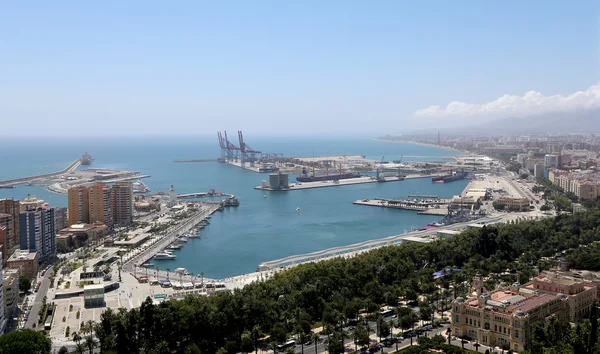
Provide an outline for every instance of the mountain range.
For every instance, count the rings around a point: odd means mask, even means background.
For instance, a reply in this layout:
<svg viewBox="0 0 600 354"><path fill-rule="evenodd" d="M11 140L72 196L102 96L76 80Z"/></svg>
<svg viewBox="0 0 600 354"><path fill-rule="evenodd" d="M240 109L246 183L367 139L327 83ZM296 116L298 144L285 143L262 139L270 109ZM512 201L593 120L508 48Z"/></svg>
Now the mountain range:
<svg viewBox="0 0 600 354"><path fill-rule="evenodd" d="M437 134L438 129L442 135L474 135L487 136L510 135L547 134L584 133L595 133L600 132L600 109L578 111L549 113L529 116L525 117L514 117L498 119L479 124L457 127L453 127L447 128L443 127L424 130L416 130L408 134L414 135L419 134Z"/></svg>

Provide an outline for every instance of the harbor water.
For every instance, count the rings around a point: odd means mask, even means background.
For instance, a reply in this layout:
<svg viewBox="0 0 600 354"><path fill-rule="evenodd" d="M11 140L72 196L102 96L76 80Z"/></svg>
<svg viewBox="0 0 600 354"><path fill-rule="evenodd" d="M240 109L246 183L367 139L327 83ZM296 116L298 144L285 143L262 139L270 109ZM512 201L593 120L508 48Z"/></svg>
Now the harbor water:
<svg viewBox="0 0 600 354"><path fill-rule="evenodd" d="M351 204L355 200L365 198L392 198L416 194L438 195L443 198L459 194L467 184L466 180L443 184L433 183L427 178L385 183L375 183L287 192L266 192L252 189L269 176L215 162L193 163L175 163L174 159L193 159L216 158L220 153L216 136L195 138L188 137L172 138L80 138L31 140L10 138L0 142L0 180L59 171L87 151L95 160L89 168L101 168L126 169L152 176L143 181L153 192L166 191L172 183L179 193L205 192L212 188L224 193L236 194L240 201L240 207L226 209L213 215L208 226L200 231L201 237L189 240L181 250L174 251L178 259L154 261L161 269L182 267L195 274L202 272L209 278L222 278L254 271L261 262L402 233L438 220L439 216L419 215L414 211L366 207ZM431 160L440 160L439 156L453 156L456 152L432 147L402 143L389 143L366 138L253 138L249 136L245 139L253 148L272 153L282 153L286 156L365 155L369 158L391 161L404 156L437 156ZM20 185L12 189L0 189L0 197L24 198L29 194L42 198L54 206L64 207L67 203L66 196L48 192L43 187Z"/></svg>

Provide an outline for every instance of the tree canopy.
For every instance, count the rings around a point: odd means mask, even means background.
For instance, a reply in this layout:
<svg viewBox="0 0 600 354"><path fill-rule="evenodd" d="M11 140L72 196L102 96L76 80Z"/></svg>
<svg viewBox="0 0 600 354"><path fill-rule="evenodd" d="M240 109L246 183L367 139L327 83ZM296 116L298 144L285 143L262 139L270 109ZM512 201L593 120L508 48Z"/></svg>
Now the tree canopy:
<svg viewBox="0 0 600 354"><path fill-rule="evenodd" d="M28 329L24 329L0 336L0 354L45 354L50 353L51 347L51 340L41 332Z"/></svg>

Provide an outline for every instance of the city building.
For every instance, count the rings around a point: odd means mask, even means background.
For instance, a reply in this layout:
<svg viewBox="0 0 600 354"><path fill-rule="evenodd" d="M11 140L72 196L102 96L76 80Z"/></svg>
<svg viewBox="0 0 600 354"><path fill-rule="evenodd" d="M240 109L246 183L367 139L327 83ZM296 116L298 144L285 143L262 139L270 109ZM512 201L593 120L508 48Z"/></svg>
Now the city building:
<svg viewBox="0 0 600 354"><path fill-rule="evenodd" d="M19 246L20 238L20 224L19 226L20 203L18 200L14 200L9 198L4 199L0 200L0 214L6 214L10 216L10 220L0 220L0 225L4 225L7 229L5 235L6 246L7 254L11 253Z"/></svg>
<svg viewBox="0 0 600 354"><path fill-rule="evenodd" d="M47 203L43 200L36 198L38 197L31 196L31 197L24 198L26 199L20 201L20 211L22 212L26 210L29 210L34 209L40 207L48 206L48 203Z"/></svg>
<svg viewBox="0 0 600 354"><path fill-rule="evenodd" d="M124 226L131 224L133 221L133 189L131 181L118 181L113 184L112 188L113 208L114 218L113 220L115 225Z"/></svg>
<svg viewBox="0 0 600 354"><path fill-rule="evenodd" d="M0 335L4 333L6 329L7 319L7 315L5 311L5 305L4 307L5 302L4 293L4 283L3 281L0 285L1 288L0 291ZM2 264L0 264L0 279L2 276Z"/></svg>
<svg viewBox="0 0 600 354"><path fill-rule="evenodd" d="M105 224L99 223L92 224L74 224L67 228L60 230L57 235L57 239L67 239L68 237L81 238L85 240L92 241L96 240L106 234L108 230Z"/></svg>
<svg viewBox="0 0 600 354"><path fill-rule="evenodd" d="M534 166L533 171L534 169L534 174L535 178L539 179L543 179L544 177L544 169L545 169L544 165L540 163L536 163Z"/></svg>
<svg viewBox="0 0 600 354"><path fill-rule="evenodd" d="M32 252L21 250L16 250L8 259L6 262L7 268L17 269L21 268L21 274L31 276L29 277L35 278L37 274L38 270L38 255L36 252Z"/></svg>
<svg viewBox="0 0 600 354"><path fill-rule="evenodd" d="M75 187L69 188L68 193L68 224L71 225L83 223L89 223L89 215L88 188L84 186L79 186Z"/></svg>
<svg viewBox="0 0 600 354"><path fill-rule="evenodd" d="M558 156L553 154L546 154L544 158L544 164L546 168L557 168L559 167Z"/></svg>
<svg viewBox="0 0 600 354"><path fill-rule="evenodd" d="M55 215L55 231L57 232L69 226L68 223L68 217L67 208L58 208L54 207Z"/></svg>
<svg viewBox="0 0 600 354"><path fill-rule="evenodd" d="M169 202L167 205L169 208L175 206L173 205L177 205L177 194L175 190L174 185L171 185L169 191Z"/></svg>
<svg viewBox="0 0 600 354"><path fill-rule="evenodd" d="M520 198L504 197L505 196L498 198L498 202L504 204L506 209L510 210L519 211L528 211L529 209L530 202L528 198Z"/></svg>
<svg viewBox="0 0 600 354"><path fill-rule="evenodd" d="M479 275L474 277L471 289L467 298L459 297L453 301L451 312L451 326L452 334L459 337L468 337L486 346L505 346L515 351L524 350L538 323L542 323L552 316L556 317L559 321L570 322L576 321L589 314L592 305L597 298L597 284L572 277L567 277L555 271L545 271L524 285L515 283L510 286L501 286L493 291L488 291L485 287L484 278Z"/></svg>
<svg viewBox="0 0 600 354"><path fill-rule="evenodd" d="M4 302L4 313L6 318L8 319L12 318L15 314L18 306L19 300L19 286L18 279L21 274L21 269L19 268L16 269L8 268L1 271L2 281L2 288L3 292L2 294Z"/></svg>
<svg viewBox="0 0 600 354"><path fill-rule="evenodd" d="M56 256L56 243L55 218L54 208L46 206L40 207L33 204L28 204L25 211L21 212L20 217L20 249L37 253L41 261L53 260Z"/></svg>
<svg viewBox="0 0 600 354"><path fill-rule="evenodd" d="M2 263L3 265L6 260L6 256L7 252L6 245L6 239L5 241L7 227L3 225L3 220L8 220L8 218L3 218L2 214L0 214L0 252L2 255Z"/></svg>
<svg viewBox="0 0 600 354"><path fill-rule="evenodd" d="M100 222L106 225L108 229L112 229L113 225L113 215L114 217L113 209L112 190L108 185L102 184L95 184L89 188L89 219L90 223Z"/></svg>
<svg viewBox="0 0 600 354"><path fill-rule="evenodd" d="M84 308L96 307L105 306L104 295L104 284L94 284L92 285L84 285Z"/></svg>

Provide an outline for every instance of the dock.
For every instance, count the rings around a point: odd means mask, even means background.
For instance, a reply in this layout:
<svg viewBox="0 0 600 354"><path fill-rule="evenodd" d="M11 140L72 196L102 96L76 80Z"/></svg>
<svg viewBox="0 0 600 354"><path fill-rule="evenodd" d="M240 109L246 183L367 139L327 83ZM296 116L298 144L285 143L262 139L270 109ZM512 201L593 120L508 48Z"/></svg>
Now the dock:
<svg viewBox="0 0 600 354"><path fill-rule="evenodd" d="M337 180L322 181L316 182L309 182L295 183L289 184L289 188L275 189L268 186L257 186L253 188L258 190L275 191L288 191L310 189L316 188L333 187L352 185L358 184L373 183L379 183L397 181L401 181L405 178L393 177L386 177L384 181L378 181L376 177L370 176L364 176L366 177L361 177Z"/></svg>
<svg viewBox="0 0 600 354"><path fill-rule="evenodd" d="M376 198L374 199L360 199L352 203L356 205L360 205L407 210L417 211L424 214L441 215L447 215L447 206L450 202L449 200L436 198L432 199L390 199ZM439 210L439 213L433 213L429 210L435 210Z"/></svg>

